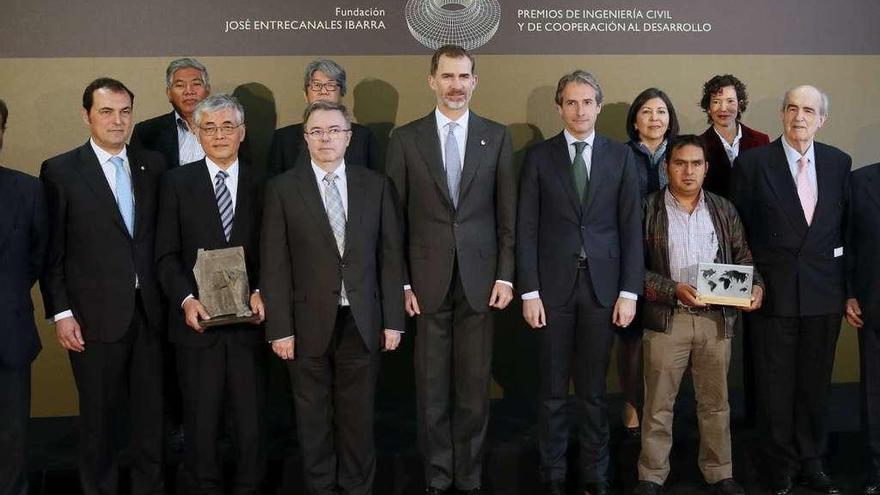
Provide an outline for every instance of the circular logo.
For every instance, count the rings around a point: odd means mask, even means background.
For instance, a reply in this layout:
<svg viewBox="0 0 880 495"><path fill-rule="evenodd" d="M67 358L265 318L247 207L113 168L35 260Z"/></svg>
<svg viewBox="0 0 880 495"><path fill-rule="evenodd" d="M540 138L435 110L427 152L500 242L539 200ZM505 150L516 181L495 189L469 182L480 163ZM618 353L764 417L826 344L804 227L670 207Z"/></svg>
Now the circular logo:
<svg viewBox="0 0 880 495"><path fill-rule="evenodd" d="M461 46L467 50L478 48L490 41L497 31L500 23L501 13L499 0L408 0L404 9L405 17L409 30L415 39L427 48L436 49L444 45L453 44Z"/></svg>

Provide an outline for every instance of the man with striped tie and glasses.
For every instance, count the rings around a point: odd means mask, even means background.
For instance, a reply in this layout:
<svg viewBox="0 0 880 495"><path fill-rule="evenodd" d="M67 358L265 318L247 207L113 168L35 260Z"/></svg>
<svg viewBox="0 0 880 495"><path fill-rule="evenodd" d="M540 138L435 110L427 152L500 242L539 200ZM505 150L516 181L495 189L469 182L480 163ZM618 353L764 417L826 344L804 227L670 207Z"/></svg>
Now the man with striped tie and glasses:
<svg viewBox="0 0 880 495"><path fill-rule="evenodd" d="M235 98L227 95L206 97L196 108L194 117L199 139L206 155L204 159L168 171L162 178L156 240L157 269L161 286L169 302L169 335L175 346L184 401L184 427L187 434L184 462L193 493L221 493L225 476L218 461L218 438L223 429L222 413L231 410L236 469L233 478L236 493L258 493L264 470L264 441L262 430L264 391L264 365L262 355L264 307L258 288L258 250L263 181L249 164L239 160L239 147L245 136L243 109ZM238 246L243 247L251 291L250 306L257 317L256 324L240 323L206 329L201 322L209 316L198 298L198 290L192 271L199 249L219 249Z"/></svg>
<svg viewBox="0 0 880 495"><path fill-rule="evenodd" d="M345 151L350 142L351 122L344 105L316 100L304 114L304 136L309 152L310 164L295 167L273 178L267 185L262 243L262 285L267 305L267 337L275 354L288 363L308 495L366 495L372 493L376 462L373 434L374 398L381 350L392 351L398 347L405 324L403 307L401 235L393 185L389 179L365 167L349 165L345 159Z"/></svg>

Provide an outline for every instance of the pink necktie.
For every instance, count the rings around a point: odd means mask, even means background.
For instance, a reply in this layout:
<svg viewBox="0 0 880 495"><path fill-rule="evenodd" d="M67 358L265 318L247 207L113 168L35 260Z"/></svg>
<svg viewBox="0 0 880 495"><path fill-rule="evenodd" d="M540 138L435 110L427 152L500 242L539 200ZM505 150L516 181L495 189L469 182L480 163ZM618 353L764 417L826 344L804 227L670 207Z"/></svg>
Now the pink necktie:
<svg viewBox="0 0 880 495"><path fill-rule="evenodd" d="M797 191L805 217L807 224L810 225L814 214L816 203L816 198L808 177L807 169L808 161L805 157L801 157L798 161L798 170L796 178Z"/></svg>

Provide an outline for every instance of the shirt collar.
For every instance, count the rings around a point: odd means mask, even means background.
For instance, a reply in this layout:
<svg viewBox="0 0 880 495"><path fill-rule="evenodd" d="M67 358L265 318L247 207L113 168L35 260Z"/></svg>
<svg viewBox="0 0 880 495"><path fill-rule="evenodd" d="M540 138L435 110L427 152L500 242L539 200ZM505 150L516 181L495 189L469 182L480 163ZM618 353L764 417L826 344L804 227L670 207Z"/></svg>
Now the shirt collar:
<svg viewBox="0 0 880 495"><path fill-rule="evenodd" d="M783 135L781 139L782 144L787 160L789 164L797 164L798 161L802 156L806 158L809 164L815 164L813 140L811 141L807 151L803 155L788 143L786 137Z"/></svg>
<svg viewBox="0 0 880 495"><path fill-rule="evenodd" d="M437 124L437 128L445 132L446 130L446 125L450 122L454 122L447 117L437 108L435 110L435 116ZM469 117L469 110L466 110L464 114L457 120L454 121L459 125L459 127L466 130L468 125Z"/></svg>
<svg viewBox="0 0 880 495"><path fill-rule="evenodd" d="M218 172L223 169L210 159L206 155L205 160L211 179L214 180ZM237 179L238 175L239 167L239 160L237 159L224 172L228 174L229 178Z"/></svg>
<svg viewBox="0 0 880 495"><path fill-rule="evenodd" d="M682 212L690 215L705 207L705 197L703 189L701 189L697 204L693 212L689 213L685 207L679 202L671 192L670 188L666 186L664 196L666 205L673 207Z"/></svg>
<svg viewBox="0 0 880 495"><path fill-rule="evenodd" d="M176 127L179 130L183 130L189 132L193 132L193 130L189 128L187 121L178 113L175 108L174 112Z"/></svg>
<svg viewBox="0 0 880 495"><path fill-rule="evenodd" d="M108 162L112 157L117 156L122 158L123 162L128 162L127 155L127 147L124 146L121 152L115 155L111 154L96 144L93 138L90 138L90 144L92 148L98 159L100 165L102 165Z"/></svg>
<svg viewBox="0 0 880 495"><path fill-rule="evenodd" d="M319 183L323 182L324 178L329 174L320 167L313 161L311 161L311 165L317 179ZM339 165L333 172L337 177L341 179L345 179L346 175L345 162L344 157Z"/></svg>
<svg viewBox="0 0 880 495"><path fill-rule="evenodd" d="M587 138L581 140L574 137L568 130L569 129L564 129L563 131L567 144L569 148L576 142L581 141L586 142L591 150L592 150L595 137L595 130L593 130Z"/></svg>
<svg viewBox="0 0 880 495"><path fill-rule="evenodd" d="M720 139L722 143L726 146L732 147L736 147L739 143L742 137L742 126L737 122L737 133L734 139L732 144L729 144L723 136L718 131L713 124L712 129Z"/></svg>

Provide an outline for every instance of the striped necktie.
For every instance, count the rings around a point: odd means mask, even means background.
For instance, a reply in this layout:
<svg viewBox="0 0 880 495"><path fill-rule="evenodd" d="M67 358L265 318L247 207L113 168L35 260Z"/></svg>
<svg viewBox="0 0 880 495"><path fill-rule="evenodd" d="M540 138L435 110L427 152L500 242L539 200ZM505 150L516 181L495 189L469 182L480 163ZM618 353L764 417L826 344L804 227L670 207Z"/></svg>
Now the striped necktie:
<svg viewBox="0 0 880 495"><path fill-rule="evenodd" d="M339 178L336 174L331 172L325 175L323 181L325 184L325 208L337 246L340 256L344 256L345 246L345 238L346 216L340 192L335 182ZM347 300L347 296L343 280L340 289L340 296L339 300L340 304Z"/></svg>
<svg viewBox="0 0 880 495"><path fill-rule="evenodd" d="M445 165L447 177L448 188L453 205L457 208L459 200L459 189L461 177L461 159L456 137L453 130L459 125L455 122L450 122L447 124L448 132L445 142Z"/></svg>
<svg viewBox="0 0 880 495"><path fill-rule="evenodd" d="M231 194L226 186L225 179L230 175L226 172L221 170L216 173L214 184L214 190L217 202L222 227L226 241L228 242L230 238L232 227L234 214Z"/></svg>

